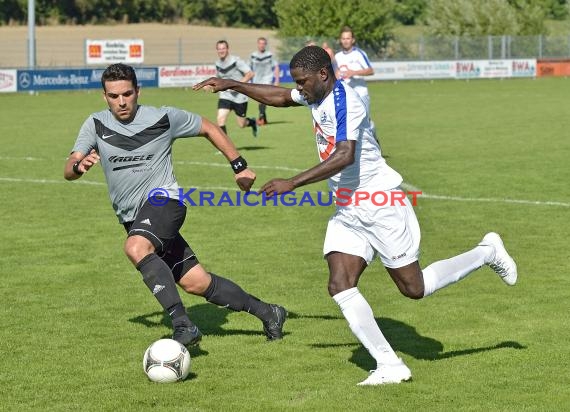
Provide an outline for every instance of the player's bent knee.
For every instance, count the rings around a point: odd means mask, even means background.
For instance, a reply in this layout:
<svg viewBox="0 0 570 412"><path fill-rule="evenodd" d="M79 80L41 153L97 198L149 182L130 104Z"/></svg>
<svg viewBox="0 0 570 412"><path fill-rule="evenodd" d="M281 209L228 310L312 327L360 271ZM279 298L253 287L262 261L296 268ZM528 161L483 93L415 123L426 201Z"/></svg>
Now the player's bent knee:
<svg viewBox="0 0 570 412"><path fill-rule="evenodd" d="M424 296L424 289L423 285L407 285L401 288L400 287L400 292L405 296L411 299L418 300L423 298Z"/></svg>
<svg viewBox="0 0 570 412"><path fill-rule="evenodd" d="M330 296L332 297L344 291L353 287L355 285L351 285L348 281L338 280L330 280L328 284L328 291Z"/></svg>
<svg viewBox="0 0 570 412"><path fill-rule="evenodd" d="M189 270L178 282L179 286L187 293L194 294L202 297L212 281L210 274L204 270L202 266L198 264Z"/></svg>
<svg viewBox="0 0 570 412"><path fill-rule="evenodd" d="M152 244L146 239L140 236L129 236L125 242L124 251L128 258L135 264L136 264L146 256L149 254L154 252L154 248Z"/></svg>

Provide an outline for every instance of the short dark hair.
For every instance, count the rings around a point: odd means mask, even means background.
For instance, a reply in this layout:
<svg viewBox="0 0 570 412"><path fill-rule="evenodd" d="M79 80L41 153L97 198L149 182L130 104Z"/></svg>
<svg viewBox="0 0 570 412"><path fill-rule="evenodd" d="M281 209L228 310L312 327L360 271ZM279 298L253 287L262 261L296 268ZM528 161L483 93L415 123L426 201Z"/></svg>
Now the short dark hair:
<svg viewBox="0 0 570 412"><path fill-rule="evenodd" d="M135 89L138 87L136 73L133 67L122 63L117 63L111 65L106 68L101 77L101 83L104 90L105 88L105 82L109 81L126 80L131 81Z"/></svg>
<svg viewBox="0 0 570 412"><path fill-rule="evenodd" d="M290 69L299 68L312 73L315 73L324 68L334 75L331 59L329 55L322 47L316 46L306 46L294 55L290 62Z"/></svg>
<svg viewBox="0 0 570 412"><path fill-rule="evenodd" d="M229 45L227 41L225 40L218 40L216 44L216 49L217 47L217 46L221 44L225 44L226 48L229 48Z"/></svg>
<svg viewBox="0 0 570 412"><path fill-rule="evenodd" d="M346 25L341 28L340 35L342 35L342 33L347 33L347 32L351 33L351 35L354 39L354 33L351 27L347 25Z"/></svg>

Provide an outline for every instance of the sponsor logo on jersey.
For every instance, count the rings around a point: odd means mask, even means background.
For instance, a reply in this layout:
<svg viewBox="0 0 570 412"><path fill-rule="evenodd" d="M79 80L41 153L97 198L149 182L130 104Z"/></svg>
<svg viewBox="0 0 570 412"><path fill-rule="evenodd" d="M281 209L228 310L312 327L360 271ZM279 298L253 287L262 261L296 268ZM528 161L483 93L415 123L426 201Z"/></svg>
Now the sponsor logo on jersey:
<svg viewBox="0 0 570 412"><path fill-rule="evenodd" d="M109 157L108 160L110 163L117 164L117 163L122 164L117 166L112 169L114 171L126 169L130 169L145 165L145 161L150 161L154 156L154 154L142 154L140 155L118 156L114 155ZM132 163L136 161L138 163Z"/></svg>

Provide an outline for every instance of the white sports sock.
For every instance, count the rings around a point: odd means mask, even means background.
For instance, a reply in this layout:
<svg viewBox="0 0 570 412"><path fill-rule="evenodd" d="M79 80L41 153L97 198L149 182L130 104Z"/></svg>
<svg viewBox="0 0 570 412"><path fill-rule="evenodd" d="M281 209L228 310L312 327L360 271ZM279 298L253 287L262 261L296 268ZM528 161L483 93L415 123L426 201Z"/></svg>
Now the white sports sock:
<svg viewBox="0 0 570 412"><path fill-rule="evenodd" d="M333 298L339 306L352 331L377 362L379 364L391 364L400 363L399 359L382 333L377 324L372 311L371 307L356 287L337 293Z"/></svg>
<svg viewBox="0 0 570 412"><path fill-rule="evenodd" d="M424 283L424 297L432 294L436 291L440 289L456 282L462 279L488 262L494 252L492 247L484 246L478 246L473 249L465 253L445 260L435 262L422 270Z"/></svg>

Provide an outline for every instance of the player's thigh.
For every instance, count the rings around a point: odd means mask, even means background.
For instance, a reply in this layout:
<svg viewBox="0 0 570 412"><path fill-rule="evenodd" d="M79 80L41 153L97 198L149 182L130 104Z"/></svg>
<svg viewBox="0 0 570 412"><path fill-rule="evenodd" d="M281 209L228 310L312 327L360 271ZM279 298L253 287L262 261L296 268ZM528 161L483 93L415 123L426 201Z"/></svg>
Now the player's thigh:
<svg viewBox="0 0 570 412"><path fill-rule="evenodd" d="M219 99L218 104L217 119L218 125L225 125L226 120L230 112L231 108L231 102L227 100L223 99Z"/></svg>
<svg viewBox="0 0 570 412"><path fill-rule="evenodd" d="M236 115L236 120L238 124L240 127L244 127L248 125L248 121L246 117L248 104L247 102L243 103L233 103L232 108L233 109Z"/></svg>
<svg viewBox="0 0 570 412"><path fill-rule="evenodd" d="M175 199L169 199L167 203L163 205L154 205L147 201L143 205L137 214L134 221L124 224L129 237L140 236L147 239L154 247L157 254L162 255L168 248L170 244L177 236L186 216L186 207Z"/></svg>
<svg viewBox="0 0 570 412"><path fill-rule="evenodd" d="M368 233L368 238L380 259L385 267L397 269L412 264L418 260L421 235L419 224L412 205L405 196L402 200L404 204L399 204L399 201L390 201L388 205L377 206L370 202L366 202L358 207L354 207L364 221L363 225ZM389 200L394 198L393 192L401 192L400 188L384 192Z"/></svg>

